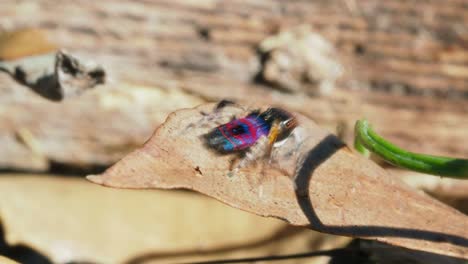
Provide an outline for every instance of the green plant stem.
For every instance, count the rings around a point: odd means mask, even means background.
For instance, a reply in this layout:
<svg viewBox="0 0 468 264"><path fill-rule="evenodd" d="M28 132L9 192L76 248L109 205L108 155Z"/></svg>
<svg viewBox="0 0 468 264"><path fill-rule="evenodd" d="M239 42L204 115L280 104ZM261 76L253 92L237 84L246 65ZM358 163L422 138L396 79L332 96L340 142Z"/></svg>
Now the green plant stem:
<svg viewBox="0 0 468 264"><path fill-rule="evenodd" d="M428 174L437 175L444 177L447 177L463 179L468 179L468 159L461 159L428 155L410 152L402 149L385 140L373 131L367 120L360 120L356 122L355 129L355 148L364 155L369 156L369 151L375 153L386 161L396 166Z"/></svg>

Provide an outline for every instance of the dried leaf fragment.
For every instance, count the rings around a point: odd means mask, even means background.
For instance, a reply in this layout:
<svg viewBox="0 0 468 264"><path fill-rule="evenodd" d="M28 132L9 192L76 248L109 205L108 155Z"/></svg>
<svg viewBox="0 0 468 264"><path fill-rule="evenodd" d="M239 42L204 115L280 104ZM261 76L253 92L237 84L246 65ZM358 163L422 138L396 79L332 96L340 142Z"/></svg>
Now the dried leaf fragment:
<svg viewBox="0 0 468 264"><path fill-rule="evenodd" d="M292 227L279 220L264 218L225 206L207 197L193 192L167 191L160 190L151 192L102 188L75 177L57 177L57 175L46 175L4 174L0 179L0 199L2 203L0 210L0 253L8 255L3 249L7 248L10 252L23 245L34 250L54 263L183 263L220 258L255 256L264 255L273 251L279 254L286 254L345 246L349 242L346 238L316 233L302 228ZM24 215L34 215L34 217L20 217ZM298 263L310 263L306 260ZM0 256L0 263L5 263ZM39 263L31 261L22 263Z"/></svg>
<svg viewBox="0 0 468 264"><path fill-rule="evenodd" d="M280 218L294 225L305 226L318 231L340 235L373 239L399 246L462 258L468 258L468 221L465 215L405 185L398 180L389 176L384 170L372 162L354 153L334 136L316 126L314 122L297 114L302 136L300 145L288 140L284 145L273 150L271 159L264 167L257 164L247 167L232 175L230 165L233 155L220 155L207 148L199 138L219 123L224 123L233 116L244 116L249 112L240 107L230 105L215 114L210 127L200 125L206 114L213 111L214 105L208 104L192 109L176 111L155 132L151 139L140 149L128 155L101 175L87 176L90 181L107 186L121 188L183 188L195 190L215 198L231 206L260 215Z"/></svg>

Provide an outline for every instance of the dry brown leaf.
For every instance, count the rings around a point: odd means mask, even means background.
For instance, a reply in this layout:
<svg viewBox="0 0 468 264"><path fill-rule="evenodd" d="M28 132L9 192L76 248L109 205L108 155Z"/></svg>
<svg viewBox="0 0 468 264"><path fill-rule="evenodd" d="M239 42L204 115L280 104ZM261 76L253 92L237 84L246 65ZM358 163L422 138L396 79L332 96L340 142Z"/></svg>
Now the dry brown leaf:
<svg viewBox="0 0 468 264"><path fill-rule="evenodd" d="M36 55L43 54L55 51L58 49L57 45L51 42L48 38L46 32L40 29L32 28L26 28L10 32L5 32L0 35L0 60L10 60L17 59L23 57Z"/></svg>
<svg viewBox="0 0 468 264"><path fill-rule="evenodd" d="M15 261L10 259L3 256L0 256L0 263L7 264L17 264L19 263Z"/></svg>
<svg viewBox="0 0 468 264"><path fill-rule="evenodd" d="M413 187L420 189L439 200L455 208L461 212L468 214L468 181L459 179L443 178L411 171L404 170L396 168L387 169L391 175L401 177L403 181Z"/></svg>
<svg viewBox="0 0 468 264"><path fill-rule="evenodd" d="M293 156L288 156L295 145L288 141L273 151L271 165L247 167L229 178L232 155L218 155L205 147L199 137L210 129L197 126L191 130L191 125L204 122L201 112L211 112L214 107L213 103L192 109L173 112L142 148L132 153L100 175L87 176L90 181L107 186L122 188L183 188L192 189L213 197L231 206L263 216L280 218L294 225L305 226L318 231L346 236L369 238L399 246L462 258L468 258L468 221L465 215L403 184L374 163L354 153L334 136L316 126L311 120L298 116L304 137L301 145ZM233 115L245 115L246 111L236 107L227 107L220 112L217 121L225 122ZM285 172L293 175L297 172L294 182L291 177L285 176Z"/></svg>
<svg viewBox="0 0 468 264"><path fill-rule="evenodd" d="M292 227L279 220L264 218L225 206L214 200L194 192L178 191L156 191L146 192L130 190L115 190L91 184L81 178L69 178L47 175L36 175L4 174L0 179L0 216L6 238L0 237L10 246L25 245L34 249L56 263L87 261L102 263L168 263L198 261L213 259L249 257L276 254L287 254L329 249L343 246L350 241L346 238L317 233L303 228ZM329 259L325 256L321 261L313 263L325 263ZM307 260L291 263L311 263Z"/></svg>

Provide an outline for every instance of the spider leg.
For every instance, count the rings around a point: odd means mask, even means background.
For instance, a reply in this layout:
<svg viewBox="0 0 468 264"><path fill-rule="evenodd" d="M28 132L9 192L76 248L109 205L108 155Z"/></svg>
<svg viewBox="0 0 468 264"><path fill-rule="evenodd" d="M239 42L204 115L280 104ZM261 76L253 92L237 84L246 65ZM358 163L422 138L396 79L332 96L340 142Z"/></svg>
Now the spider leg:
<svg viewBox="0 0 468 264"><path fill-rule="evenodd" d="M301 155L304 145L304 133L303 128L299 127L294 128L287 138L278 141L273 144L272 151L269 157L269 163L273 165L280 171L285 175L293 179L295 178L295 171Z"/></svg>
<svg viewBox="0 0 468 264"><path fill-rule="evenodd" d="M239 106L236 102L226 99L223 99L217 103L215 107L214 111L219 111L221 109L226 107L227 106L231 105L238 106L239 108L240 104Z"/></svg>
<svg viewBox="0 0 468 264"><path fill-rule="evenodd" d="M271 165L272 157L272 152L274 147L279 147L278 143L278 139L279 141L281 136L288 132L289 130L288 126L284 124L287 124L292 120L295 122L296 121L292 119L281 122L275 121L272 125L270 131L268 135L268 146L267 155L269 158L269 162ZM286 137L287 138L280 141L284 141L288 139L293 133L292 132Z"/></svg>
<svg viewBox="0 0 468 264"><path fill-rule="evenodd" d="M208 127L212 128L212 127L220 125L229 121L229 120L236 119L236 116L230 113L229 114L225 113L218 112L208 113L202 112L202 117L196 122L190 124L186 126L185 131L195 128L208 128Z"/></svg>
<svg viewBox="0 0 468 264"><path fill-rule="evenodd" d="M257 161L267 157L269 158L269 164L273 163L272 162L272 152L274 147L277 142L279 135L283 132L283 128L279 122L274 122L270 130L270 133L266 136L259 138L256 143L245 152L243 157L236 165L231 167L231 171L236 172L241 169L246 167Z"/></svg>
<svg viewBox="0 0 468 264"><path fill-rule="evenodd" d="M269 163L271 163L271 155L274 144L277 140L279 135L281 132L281 128L279 123L278 122L274 122L272 125L272 126L268 135L268 143L267 147L266 156L269 157Z"/></svg>
<svg viewBox="0 0 468 264"><path fill-rule="evenodd" d="M257 140L257 142L246 151L245 150L244 157L234 166L233 171L235 172L250 165L265 156L268 146L268 140L266 137L262 137Z"/></svg>
<svg viewBox="0 0 468 264"><path fill-rule="evenodd" d="M225 108L230 106L238 108L245 111L244 107L232 101L224 99L217 103L211 112L200 111L202 118L198 121L194 123L189 124L185 129L185 131L189 129L198 128L203 128L212 127L214 123L216 125L220 125L226 122L230 119L236 119L235 115L222 112Z"/></svg>
<svg viewBox="0 0 468 264"><path fill-rule="evenodd" d="M304 145L304 141L305 143L309 137L305 137L303 128L299 127L298 127L291 133L292 135L292 142L295 147L289 152L287 154L291 156L296 155Z"/></svg>

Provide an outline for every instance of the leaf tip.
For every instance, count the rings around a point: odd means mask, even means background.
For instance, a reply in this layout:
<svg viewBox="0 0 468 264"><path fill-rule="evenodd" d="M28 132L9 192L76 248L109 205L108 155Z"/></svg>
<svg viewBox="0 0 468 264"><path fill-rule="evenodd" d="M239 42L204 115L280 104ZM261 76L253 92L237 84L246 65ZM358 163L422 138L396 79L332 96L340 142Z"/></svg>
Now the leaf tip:
<svg viewBox="0 0 468 264"><path fill-rule="evenodd" d="M103 177L99 175L88 175L87 174L86 179L89 181L96 184L103 185L104 181L103 182Z"/></svg>

